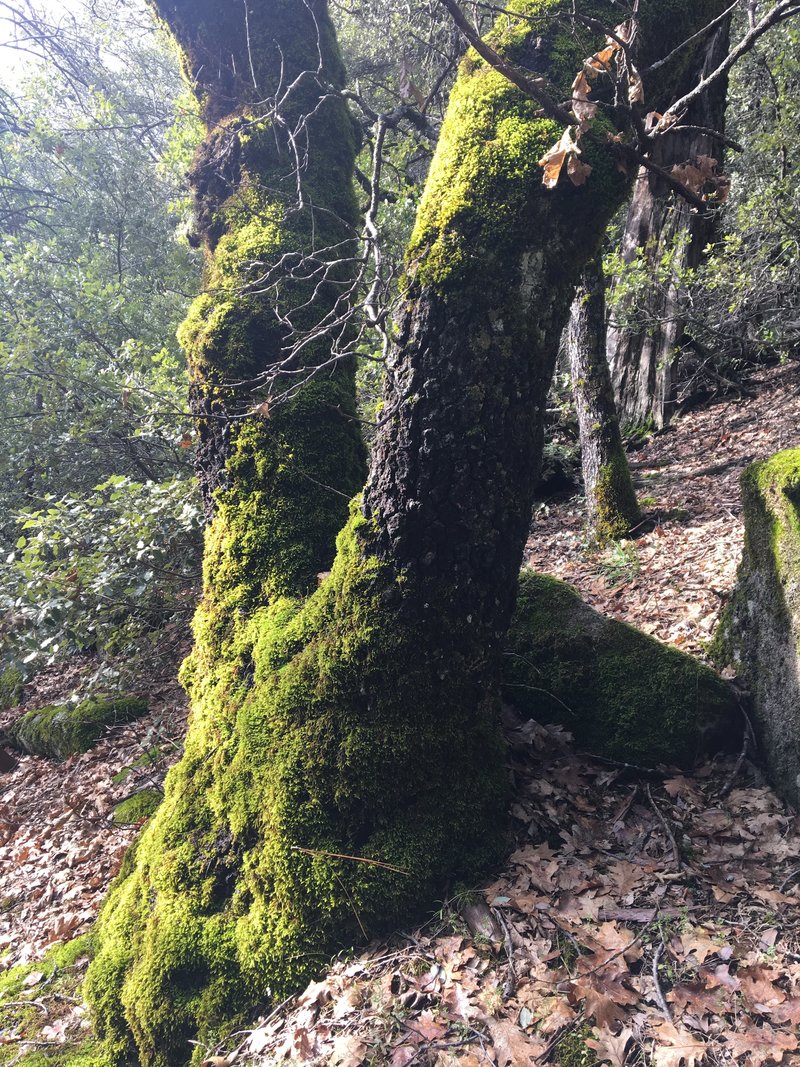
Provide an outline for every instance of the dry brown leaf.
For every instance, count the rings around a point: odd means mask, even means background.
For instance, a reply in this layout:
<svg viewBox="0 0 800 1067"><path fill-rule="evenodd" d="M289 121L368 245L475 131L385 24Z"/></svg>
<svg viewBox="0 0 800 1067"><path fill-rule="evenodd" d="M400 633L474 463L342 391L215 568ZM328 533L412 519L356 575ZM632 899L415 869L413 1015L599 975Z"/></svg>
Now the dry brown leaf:
<svg viewBox="0 0 800 1067"><path fill-rule="evenodd" d="M634 1036L631 1029L623 1027L618 1036L608 1029L595 1028L596 1037L587 1039L585 1044L595 1051L599 1062L607 1062L613 1067L626 1067L626 1050Z"/></svg>
<svg viewBox="0 0 800 1067"><path fill-rule="evenodd" d="M558 142L539 160L539 166L544 168L543 183L547 188L554 189L557 185L564 165L568 158L580 154L579 146L573 136L573 127L567 126Z"/></svg>
<svg viewBox="0 0 800 1067"><path fill-rule="evenodd" d="M589 96L592 91L591 86L585 72L581 70L576 77L572 86L572 111L582 129L586 128L598 109L597 103L590 101Z"/></svg>
<svg viewBox="0 0 800 1067"><path fill-rule="evenodd" d="M639 994L625 986L620 977L598 973L579 979L571 984L573 993L577 999L584 1000L584 1010L587 1017L593 1017L599 1028L614 1028L624 1022L628 1016L623 1006L637 1004L640 998Z"/></svg>
<svg viewBox="0 0 800 1067"><path fill-rule="evenodd" d="M750 966L740 967L737 972L741 993L750 1008L758 1012L770 1011L772 1007L786 1000L786 995L784 991L775 985L775 981L783 976L779 969L768 968L764 963Z"/></svg>
<svg viewBox="0 0 800 1067"><path fill-rule="evenodd" d="M745 1055L753 1067L761 1067L763 1063L781 1064L784 1060L786 1052L795 1051L798 1047L797 1036L780 1032L765 1024L761 1027L754 1026L745 1016L741 1021L747 1027L741 1032L726 1031L723 1036L728 1044L734 1057Z"/></svg>
<svg viewBox="0 0 800 1067"><path fill-rule="evenodd" d="M705 1043L683 1027L677 1027L663 1019L653 1026L657 1029L658 1043L654 1049L652 1056L654 1067L698 1067L704 1057L706 1049Z"/></svg>
<svg viewBox="0 0 800 1067"><path fill-rule="evenodd" d="M365 1042L354 1034L339 1036L335 1039L329 1061L330 1067L361 1067L369 1050Z"/></svg>
<svg viewBox="0 0 800 1067"><path fill-rule="evenodd" d="M580 161L576 154L570 154L567 163L567 173L570 180L574 186L580 186L584 185L592 170L591 166Z"/></svg>
<svg viewBox="0 0 800 1067"><path fill-rule="evenodd" d="M521 1067L534 1064L539 1056L548 1048L544 1043L530 1038L514 1023L506 1019L486 1018L485 1024L494 1045L497 1067Z"/></svg>

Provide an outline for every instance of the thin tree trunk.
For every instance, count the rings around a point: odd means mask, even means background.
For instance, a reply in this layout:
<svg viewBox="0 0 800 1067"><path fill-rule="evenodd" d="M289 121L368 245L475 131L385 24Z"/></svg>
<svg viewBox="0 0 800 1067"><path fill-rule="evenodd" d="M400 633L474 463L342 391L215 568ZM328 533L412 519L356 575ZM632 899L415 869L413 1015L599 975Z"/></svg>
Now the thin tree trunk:
<svg viewBox="0 0 800 1067"><path fill-rule="evenodd" d="M624 536L641 518L620 430L605 349L606 338L605 281L601 259L598 255L585 269L572 304L567 336L572 384L579 426L582 464L589 525L598 539L604 541Z"/></svg>
<svg viewBox="0 0 800 1067"><path fill-rule="evenodd" d="M164 801L103 908L87 990L107 1052L119 1060L135 1052L144 1065L184 1060L188 1037L211 1038L220 1026L306 981L332 952L393 928L430 906L458 878L474 883L506 850L505 813L509 785L499 727L498 667L502 641L512 611L540 449L545 398L570 299L583 265L597 250L604 228L626 194L626 184L605 147L590 145L591 180L579 189L565 179L554 191L543 187L538 162L562 131L504 78L470 52L461 66L408 253L404 308L388 373L385 422L378 434L367 489L339 538L331 574L310 598L252 600L252 586L238 559L247 526L232 538L221 506L211 527L206 559L209 587L225 591L201 607L196 625L197 647L187 673L194 704L184 757L167 778ZM565 95L597 39L582 40L549 17L572 12L572 0L521 2L522 20L502 19L491 39L509 55L530 57ZM640 34L643 65L719 12L720 0L678 0L666 25L654 0L642 0ZM271 15L270 31L288 56L285 15L308 10L301 0L253 0L248 7ZM669 67L648 85L650 106L658 106L675 78ZM617 6L604 0L591 6L594 15L613 26ZM230 458L227 493L237 501L239 465ZM234 599L227 568L239 575L248 595Z"/></svg>
<svg viewBox="0 0 800 1067"><path fill-rule="evenodd" d="M680 349L685 330L679 302L681 273L702 263L703 253L714 234L714 215L699 213L685 201L674 196L667 184L655 173L642 169L639 173L628 212L621 250L624 261L629 263L643 250L650 273L654 276L666 251L676 248L674 266L669 282L653 290L646 302L643 317L648 326L644 329L611 326L608 331L607 352L618 410L624 422L652 423L658 429L668 423L675 409L680 371ZM663 137L656 147L652 160L666 170L704 155L721 160L723 148L719 140L694 130ZM709 36L679 82L675 95L681 96L721 63L729 49L730 19ZM723 132L728 79L722 78L690 106L683 123L687 125Z"/></svg>

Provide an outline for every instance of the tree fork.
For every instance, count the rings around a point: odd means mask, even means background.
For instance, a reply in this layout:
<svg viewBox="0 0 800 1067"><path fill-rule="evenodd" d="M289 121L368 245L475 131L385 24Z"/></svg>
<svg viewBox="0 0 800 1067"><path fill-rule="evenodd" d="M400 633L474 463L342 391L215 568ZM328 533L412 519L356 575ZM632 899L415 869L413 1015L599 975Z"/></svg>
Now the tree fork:
<svg viewBox="0 0 800 1067"><path fill-rule="evenodd" d="M497 715L501 644L513 607L542 432L542 412L560 335L582 264L596 252L607 221L625 197L626 183L603 148L586 150L594 171L586 186L544 189L537 161L561 133L556 122L538 116L535 104L472 52L462 61L408 253L404 309L390 366L387 397L393 415L379 431L367 488L340 537L331 573L310 597L227 600L216 614L200 608L196 651L185 674L194 703L184 757L167 778L164 803L129 856L98 921L98 950L86 987L107 1052L118 1061L135 1054L144 1065L183 1062L189 1037L211 1041L222 1026L300 985L323 966L329 955L417 916L460 878L471 885L504 854L508 781ZM565 96L589 51L568 26L572 0L522 0L491 35L492 46L514 62L535 62ZM647 63L721 9L717 0L675 0L665 25L662 3L643 2L639 37ZM215 540L211 528L208 582L235 559L236 541ZM675 76L670 66L649 85L648 106L658 106ZM613 26L617 6L609 1L590 4L591 14ZM230 460L227 467L231 494L239 471Z"/></svg>

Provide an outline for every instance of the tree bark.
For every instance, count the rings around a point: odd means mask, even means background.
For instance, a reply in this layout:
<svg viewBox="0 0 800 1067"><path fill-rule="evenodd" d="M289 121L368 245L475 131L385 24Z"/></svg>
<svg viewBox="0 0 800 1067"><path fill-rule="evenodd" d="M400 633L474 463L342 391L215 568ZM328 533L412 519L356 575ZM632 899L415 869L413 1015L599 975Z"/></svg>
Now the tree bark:
<svg viewBox="0 0 800 1067"><path fill-rule="evenodd" d="M598 255L585 269L572 304L567 335L567 342L573 391L577 412L581 447L581 458L589 524L598 540L605 541L625 536L641 517L622 440L605 350L606 336L605 281L601 259Z"/></svg>
<svg viewBox="0 0 800 1067"><path fill-rule="evenodd" d="M190 398L198 432L197 469L207 517L212 523L206 560L206 599L252 607L266 597L309 592L333 558L335 538L347 515L347 501L364 483L366 456L355 415L355 368L352 356L332 363L329 334L290 352L303 335L341 310L341 296L356 275L358 214L352 178L360 136L344 102L326 91L344 86L344 71L324 4L274 0L233 9L214 0L153 0L153 7L180 44L185 70L200 101L206 132L189 173L197 232L205 250L204 285L179 332L191 374ZM287 390L297 395L281 404L273 400ZM284 266L274 286L274 263Z"/></svg>
<svg viewBox="0 0 800 1067"><path fill-rule="evenodd" d="M664 254L675 247L674 267L667 283L648 294L643 315L648 327L640 331L630 326L608 328L607 352L618 410L624 422L651 423L658 429L666 425L674 413L680 376L680 348L685 331L679 303L680 274L701 264L705 248L714 235L714 213L700 214L685 201L673 195L668 185L656 174L642 168L637 179L627 216L621 250L623 260L629 264L641 250L650 273L654 275ZM718 139L693 130L668 135L658 142L652 160L665 170L707 154L720 161L723 147ZM675 97L683 95L722 62L728 51L731 20L727 20L705 40L678 82ZM686 125L723 132L728 80L722 77L691 105L682 122Z"/></svg>
<svg viewBox="0 0 800 1067"><path fill-rule="evenodd" d="M378 434L367 488L339 539L331 573L309 599L270 596L268 584L258 602L237 557L247 533L242 505L240 533L230 536L227 512L216 511L206 555L210 590L195 623L196 649L184 674L194 704L184 757L167 778L164 802L139 841L103 910L87 990L108 1055L156 1065L183 1061L190 1036L210 1040L220 1027L307 981L330 954L416 917L458 878L471 883L498 862L506 848L505 812L509 786L497 714L501 642L510 619L529 517L547 390L570 299L583 263L596 252L608 220L626 196L626 184L606 147L590 146L585 154L594 169L587 185L545 189L537 161L560 136L560 128L499 74L470 52L462 63L408 252L403 311L388 374L385 423ZM564 96L599 38L572 32L572 0L520 0L520 20L504 17L492 35L493 46L543 72ZM720 11L720 0L678 0L665 27L657 3L644 1L639 35L644 65ZM650 106L658 106L675 77L667 67L648 86ZM590 13L613 26L617 5L599 0ZM247 594L234 599L227 568L241 575ZM239 465L228 460L229 493L236 499ZM283 21L275 16L271 28L286 53ZM281 6L306 10L299 0Z"/></svg>

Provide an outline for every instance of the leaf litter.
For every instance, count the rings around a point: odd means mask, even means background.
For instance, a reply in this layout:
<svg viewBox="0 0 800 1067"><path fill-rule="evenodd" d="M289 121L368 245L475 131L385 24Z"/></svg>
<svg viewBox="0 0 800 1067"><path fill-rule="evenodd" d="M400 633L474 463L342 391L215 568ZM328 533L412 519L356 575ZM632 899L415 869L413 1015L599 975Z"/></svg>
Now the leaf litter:
<svg viewBox="0 0 800 1067"><path fill-rule="evenodd" d="M508 717L506 725L515 788L512 814L516 842L505 869L491 885L458 893L424 927L336 961L321 979L206 1054L209 1067L227 1067L236 1060L266 1067L272 1064L503 1067L520 1064L609 1064L613 1067L765 1067L798 1063L800 1010L800 845L798 819L765 784L757 767L720 757L690 773L662 767L639 779L628 769L576 752L566 731ZM619 581L600 553L587 551L580 502L555 505L537 518L528 558L539 568L572 581L593 605L691 651L701 651L734 578L742 541L738 476L745 462L791 445L799 409L794 368L764 372L755 401L719 403L689 414L670 433L654 437L636 459L636 477L656 502L648 507L658 521L633 539L639 568L621 561ZM145 774L160 776L175 757L185 706L170 680L148 694L154 716L114 732L88 753L59 764L27 756L0 777L0 946L4 966L40 959L48 946L88 928L134 830L109 823L110 806L131 791L132 768L155 741L171 752ZM27 1025L27 1039L46 1045L86 1033L82 1007L76 1002L63 1017L35 1020ZM35 1000L50 978L32 964L23 996Z"/></svg>

